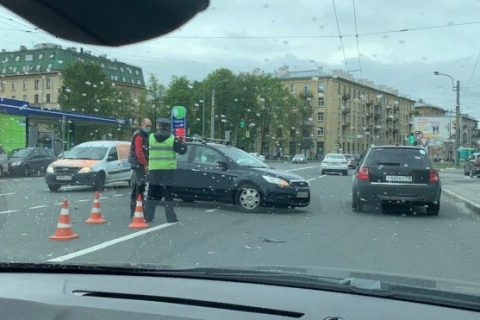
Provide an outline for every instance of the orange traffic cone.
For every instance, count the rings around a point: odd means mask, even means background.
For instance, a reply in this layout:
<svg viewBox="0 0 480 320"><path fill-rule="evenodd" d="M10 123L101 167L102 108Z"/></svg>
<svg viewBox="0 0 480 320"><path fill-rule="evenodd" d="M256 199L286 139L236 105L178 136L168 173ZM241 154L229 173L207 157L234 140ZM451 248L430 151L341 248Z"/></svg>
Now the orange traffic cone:
<svg viewBox="0 0 480 320"><path fill-rule="evenodd" d="M96 191L92 207L90 218L86 220L86 223L91 224L101 224L106 222L101 213L100 206L100 199L99 201L100 193Z"/></svg>
<svg viewBox="0 0 480 320"><path fill-rule="evenodd" d="M64 200L60 215L58 221L56 230L55 235L49 236L49 239L56 240L68 240L73 239L79 237L79 234L73 232L72 227L70 222L70 218L68 206L68 201Z"/></svg>
<svg viewBox="0 0 480 320"><path fill-rule="evenodd" d="M146 228L150 226L145 222L143 212L142 200L142 196L138 195L136 203L136 208L132 220L131 224L128 225L129 228Z"/></svg>

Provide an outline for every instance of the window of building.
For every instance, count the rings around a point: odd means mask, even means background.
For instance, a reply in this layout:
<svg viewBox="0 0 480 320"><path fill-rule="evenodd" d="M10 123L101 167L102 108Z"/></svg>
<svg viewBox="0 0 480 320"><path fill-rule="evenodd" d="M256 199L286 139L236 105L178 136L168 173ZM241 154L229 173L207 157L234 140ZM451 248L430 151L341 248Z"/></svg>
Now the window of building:
<svg viewBox="0 0 480 320"><path fill-rule="evenodd" d="M22 85L23 90L27 90L27 80L23 80L22 82L23 86Z"/></svg>
<svg viewBox="0 0 480 320"><path fill-rule="evenodd" d="M54 59L55 57L55 53L51 53L49 56L50 59Z"/></svg>
<svg viewBox="0 0 480 320"><path fill-rule="evenodd" d="M39 96L40 95L36 94L34 96L34 103L37 104L39 103Z"/></svg>
<svg viewBox="0 0 480 320"><path fill-rule="evenodd" d="M23 101L27 101L27 95L23 95Z"/></svg>
<svg viewBox="0 0 480 320"><path fill-rule="evenodd" d="M320 121L324 121L324 114L323 112L319 112L317 115L317 120Z"/></svg>
<svg viewBox="0 0 480 320"><path fill-rule="evenodd" d="M319 83L318 86L318 93L324 93L325 91L325 85L323 83Z"/></svg>
<svg viewBox="0 0 480 320"><path fill-rule="evenodd" d="M14 91L15 91L15 81L12 81L11 84L11 90Z"/></svg>
<svg viewBox="0 0 480 320"><path fill-rule="evenodd" d="M135 73L137 76L140 75L139 71L137 70L135 70Z"/></svg>
<svg viewBox="0 0 480 320"><path fill-rule="evenodd" d="M140 85L142 84L140 80L137 80L137 84Z"/></svg>
<svg viewBox="0 0 480 320"><path fill-rule="evenodd" d="M46 89L51 89L51 78L47 78L46 81Z"/></svg>
<svg viewBox="0 0 480 320"><path fill-rule="evenodd" d="M2 69L2 73L5 73L6 72L6 68L4 66Z"/></svg>
<svg viewBox="0 0 480 320"><path fill-rule="evenodd" d="M52 64L48 64L47 69L47 71L50 71L52 67Z"/></svg>
<svg viewBox="0 0 480 320"><path fill-rule="evenodd" d="M4 61L4 63L8 63L9 62L9 58L7 56Z"/></svg>
<svg viewBox="0 0 480 320"><path fill-rule="evenodd" d="M39 88L39 84L40 80L36 79L35 81L34 79L34 89L38 90Z"/></svg>
<svg viewBox="0 0 480 320"><path fill-rule="evenodd" d="M32 61L33 59L33 54L26 54L25 57L25 61Z"/></svg>
<svg viewBox="0 0 480 320"><path fill-rule="evenodd" d="M318 100L318 106L320 107L324 106L324 99L323 97L319 97Z"/></svg>
<svg viewBox="0 0 480 320"><path fill-rule="evenodd" d="M295 87L294 83L291 83L290 86L290 93L293 93L291 94L295 93Z"/></svg>
<svg viewBox="0 0 480 320"><path fill-rule="evenodd" d="M41 66L39 65L37 65L35 69L36 71L40 71Z"/></svg>
<svg viewBox="0 0 480 320"><path fill-rule="evenodd" d="M124 70L123 67L120 67L120 70L123 74Z"/></svg>
<svg viewBox="0 0 480 320"><path fill-rule="evenodd" d="M310 85L304 85L304 93L306 94L310 91L309 86Z"/></svg>
<svg viewBox="0 0 480 320"><path fill-rule="evenodd" d="M317 130L317 135L323 135L324 133L324 128L323 127L319 127Z"/></svg>
<svg viewBox="0 0 480 320"><path fill-rule="evenodd" d="M50 103L51 101L51 94L46 94L46 103Z"/></svg>
<svg viewBox="0 0 480 320"><path fill-rule="evenodd" d="M19 62L18 61L20 60L20 56L16 56L15 59L15 61Z"/></svg>
<svg viewBox="0 0 480 320"><path fill-rule="evenodd" d="M125 82L126 82L126 78L124 77L122 77L122 81Z"/></svg>
<svg viewBox="0 0 480 320"><path fill-rule="evenodd" d="M5 92L5 83L3 80L0 84L0 92Z"/></svg>
<svg viewBox="0 0 480 320"><path fill-rule="evenodd" d="M16 96L14 95L10 97L13 99L16 99Z"/></svg>
<svg viewBox="0 0 480 320"><path fill-rule="evenodd" d="M39 53L38 55L38 59L40 60L43 59L44 56L43 53Z"/></svg>
<svg viewBox="0 0 480 320"><path fill-rule="evenodd" d="M14 71L12 72L16 72L17 70L17 66L14 66L12 70Z"/></svg>

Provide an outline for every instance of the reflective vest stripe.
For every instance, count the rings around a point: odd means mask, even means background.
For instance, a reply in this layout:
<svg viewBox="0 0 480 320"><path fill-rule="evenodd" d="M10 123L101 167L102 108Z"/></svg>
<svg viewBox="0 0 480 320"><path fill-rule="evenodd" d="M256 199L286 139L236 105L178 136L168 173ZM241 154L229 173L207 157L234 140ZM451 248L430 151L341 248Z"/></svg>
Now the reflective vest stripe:
<svg viewBox="0 0 480 320"><path fill-rule="evenodd" d="M163 170L176 169L177 167L176 154L173 150L174 140L174 136L171 136L163 142L158 142L155 138L153 133L149 137L149 157L148 170Z"/></svg>

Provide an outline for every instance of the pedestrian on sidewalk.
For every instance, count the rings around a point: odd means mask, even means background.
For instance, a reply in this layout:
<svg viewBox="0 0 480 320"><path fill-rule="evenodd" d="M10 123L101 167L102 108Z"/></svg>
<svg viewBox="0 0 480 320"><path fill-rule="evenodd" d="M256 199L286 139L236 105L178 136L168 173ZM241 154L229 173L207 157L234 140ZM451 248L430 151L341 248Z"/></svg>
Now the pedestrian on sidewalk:
<svg viewBox="0 0 480 320"><path fill-rule="evenodd" d="M177 166L176 154L186 154L187 147L183 140L171 134L171 121L167 118L160 118L156 120L158 129L157 132L150 134L148 141L149 145L148 164L148 176L147 199L145 202L145 220L148 222L152 221L155 214L156 204L164 195L165 201L165 214L167 222L177 222L178 220L174 208L173 195L174 177Z"/></svg>
<svg viewBox="0 0 480 320"><path fill-rule="evenodd" d="M146 185L146 176L148 172L147 162L148 156L148 137L151 131L152 123L150 119L146 118L142 120L141 128L134 132L130 148L129 159L133 171L132 178L132 188L130 204L130 217L133 217L135 211L137 198L139 194L144 194Z"/></svg>

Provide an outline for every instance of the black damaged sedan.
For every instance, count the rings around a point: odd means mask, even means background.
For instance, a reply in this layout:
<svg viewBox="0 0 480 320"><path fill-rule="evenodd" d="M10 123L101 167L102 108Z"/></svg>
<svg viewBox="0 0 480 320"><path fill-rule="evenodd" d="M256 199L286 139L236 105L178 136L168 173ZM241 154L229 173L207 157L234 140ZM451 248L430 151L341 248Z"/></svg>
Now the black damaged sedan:
<svg viewBox="0 0 480 320"><path fill-rule="evenodd" d="M213 201L237 204L242 211L253 212L258 210L262 207L275 207L282 208L307 207L310 202L310 186L308 181L298 175L282 171L274 170L263 162L246 152L231 146L209 143L188 143L188 149L186 154L177 156L178 165L175 177L175 197L187 201Z"/></svg>

